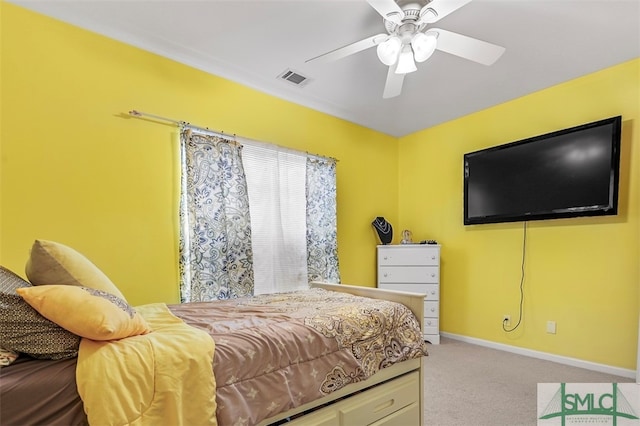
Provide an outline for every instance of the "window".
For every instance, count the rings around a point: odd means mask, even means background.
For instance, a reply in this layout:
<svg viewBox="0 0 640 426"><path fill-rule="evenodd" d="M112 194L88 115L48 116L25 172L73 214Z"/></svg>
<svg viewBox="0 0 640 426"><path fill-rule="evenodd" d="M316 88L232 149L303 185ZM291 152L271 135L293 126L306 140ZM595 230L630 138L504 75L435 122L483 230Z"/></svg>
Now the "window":
<svg viewBox="0 0 640 426"><path fill-rule="evenodd" d="M180 250L181 301L185 302L233 298L253 294L280 292L306 288L311 280L339 283L336 216L336 160L251 141L234 142L216 135L185 127L180 134L182 163L180 218L181 223Z"/></svg>
<svg viewBox="0 0 640 426"><path fill-rule="evenodd" d="M294 290L308 287L307 276L306 211L306 155L267 145L243 142L243 150L242 155L247 183L251 221L251 229L254 275L254 294Z"/></svg>

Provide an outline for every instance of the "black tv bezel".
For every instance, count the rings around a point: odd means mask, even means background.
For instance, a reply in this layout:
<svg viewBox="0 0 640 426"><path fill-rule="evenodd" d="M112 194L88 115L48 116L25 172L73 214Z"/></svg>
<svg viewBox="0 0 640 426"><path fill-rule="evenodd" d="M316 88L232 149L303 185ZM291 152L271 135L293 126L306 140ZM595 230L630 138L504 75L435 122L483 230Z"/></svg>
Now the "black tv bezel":
<svg viewBox="0 0 640 426"><path fill-rule="evenodd" d="M618 198L621 138L622 115L612 117L560 130L520 140L471 152L464 154L463 163L464 182L463 193L463 219L464 225L470 225L542 220L583 217L588 216L599 216L618 215ZM611 137L611 161L610 186L612 190L609 195L609 204L594 206L590 208L574 209L562 209L518 214L483 216L470 218L468 208L468 191L469 179L467 167L468 158L494 151L504 150L516 146L532 143L567 134L576 133L585 130L607 125L613 125Z"/></svg>

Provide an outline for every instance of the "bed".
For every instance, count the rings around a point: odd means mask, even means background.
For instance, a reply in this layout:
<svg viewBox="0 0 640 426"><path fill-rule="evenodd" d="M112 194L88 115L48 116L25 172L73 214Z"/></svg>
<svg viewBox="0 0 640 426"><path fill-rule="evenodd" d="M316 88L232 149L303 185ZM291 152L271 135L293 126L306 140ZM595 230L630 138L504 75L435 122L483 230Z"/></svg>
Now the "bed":
<svg viewBox="0 0 640 426"><path fill-rule="evenodd" d="M346 285L313 283L307 292L283 295L265 295L227 301L136 307L153 328L154 332L115 341L97 341L82 339L79 356L60 360L22 358L0 370L0 421L4 424L157 424L157 418L164 424L277 425L354 425L361 424L412 425L423 424L423 367L426 346L422 339L423 295ZM138 398L149 378L143 371L160 368L153 383L153 395L158 401L150 403L143 397L132 402L130 394L124 400L116 385L123 382ZM178 346L181 359L160 358L158 347ZM167 338L156 347L150 346L141 351L137 343L164 334ZM177 321L157 322L166 308ZM208 363L193 349L195 345L212 359ZM86 359L103 358L98 364L86 367ZM178 327L187 327L185 336L173 334ZM127 353L127 363L113 361ZM266 368L255 363L261 359L268 359ZM170 383L162 395L162 380ZM126 407L114 415L113 406ZM148 359L156 357L155 366L149 366ZM385 321L392 317L397 322L393 326ZM358 328L357 323L367 323L367 329ZM263 341L267 328L272 336ZM105 374L91 376L97 369ZM209 348L209 340L216 342Z"/></svg>

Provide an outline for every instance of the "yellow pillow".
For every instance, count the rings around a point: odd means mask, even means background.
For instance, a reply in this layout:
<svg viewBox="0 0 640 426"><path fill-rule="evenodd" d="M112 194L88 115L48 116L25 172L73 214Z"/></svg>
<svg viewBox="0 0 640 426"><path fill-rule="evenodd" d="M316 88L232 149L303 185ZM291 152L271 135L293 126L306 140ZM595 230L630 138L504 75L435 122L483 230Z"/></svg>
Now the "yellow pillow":
<svg viewBox="0 0 640 426"><path fill-rule="evenodd" d="M16 292L30 305L43 316L74 334L94 340L114 340L152 332L144 318L123 300L111 294L100 290L83 287L64 285L42 285L38 286L18 288Z"/></svg>
<svg viewBox="0 0 640 426"><path fill-rule="evenodd" d="M34 285L43 285L60 284L87 287L104 291L112 294L126 301L124 296L113 282L96 266L87 258L72 248L56 242L44 240L35 240L30 253L25 270L28 280Z"/></svg>

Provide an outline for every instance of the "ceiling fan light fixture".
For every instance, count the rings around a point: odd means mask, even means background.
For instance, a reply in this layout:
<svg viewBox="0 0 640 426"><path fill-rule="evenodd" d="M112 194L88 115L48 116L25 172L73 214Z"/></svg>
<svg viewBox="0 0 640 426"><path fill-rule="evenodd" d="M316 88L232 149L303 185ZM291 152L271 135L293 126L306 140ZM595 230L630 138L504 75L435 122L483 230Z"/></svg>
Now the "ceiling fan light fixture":
<svg viewBox="0 0 640 426"><path fill-rule="evenodd" d="M381 43L377 47L377 53L378 57L382 63L388 66L395 64L398 59L399 54L402 48L402 43L400 39L394 36Z"/></svg>
<svg viewBox="0 0 640 426"><path fill-rule="evenodd" d="M414 56L410 45L405 45L400 54L398 59L398 63L395 72L397 74L405 74L413 72L417 70L414 60Z"/></svg>
<svg viewBox="0 0 640 426"><path fill-rule="evenodd" d="M423 33L419 32L415 34L411 41L411 46L413 50L414 54L415 61L419 62L423 62L427 60L434 52L436 48L437 44L437 35L431 32Z"/></svg>

